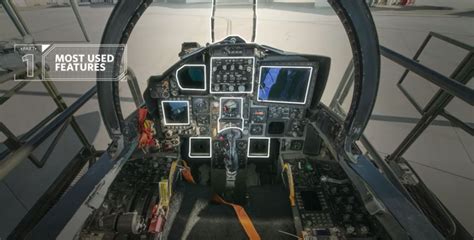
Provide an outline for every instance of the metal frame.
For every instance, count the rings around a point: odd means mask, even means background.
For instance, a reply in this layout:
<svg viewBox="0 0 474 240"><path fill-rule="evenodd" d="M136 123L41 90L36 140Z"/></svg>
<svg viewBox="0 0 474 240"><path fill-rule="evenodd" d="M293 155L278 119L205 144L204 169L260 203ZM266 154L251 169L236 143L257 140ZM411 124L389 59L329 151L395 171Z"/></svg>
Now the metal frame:
<svg viewBox="0 0 474 240"><path fill-rule="evenodd" d="M47 123L54 118L60 113L65 111L68 107L62 98L54 83L46 79L42 79L42 83L46 89L49 95L57 106L57 108L44 119L31 129L24 135L20 137L15 136L3 123L0 131L7 136L6 144L7 148L6 150L0 153L0 163L4 162L6 157L11 153L20 149L31 136L35 134ZM81 142L90 152L95 152L94 146L89 141L81 129L74 116L70 116L60 129L48 147L46 151L40 160L31 153L27 155L33 164L39 168L42 168L53 151L55 147L69 125L70 125ZM17 84L0 97L0 106L10 99L12 96L29 83L28 81L22 81ZM17 73L24 74L27 72L25 71Z"/></svg>
<svg viewBox="0 0 474 240"><path fill-rule="evenodd" d="M98 151L94 153L90 152L83 147L79 152L68 164L61 173L31 208L29 212L23 217L21 221L12 232L7 239L24 239L45 214L56 204L62 194L67 191L67 190L76 177L87 164L89 162L95 162L95 160L98 156L103 154L103 151ZM88 167L91 167L90 163Z"/></svg>
<svg viewBox="0 0 474 240"><path fill-rule="evenodd" d="M210 37L211 43L215 43L215 30L214 32L215 27L215 23L216 1L218 0L211 0L211 10L209 22L210 22ZM258 18L257 11L258 7L257 4L257 0L252 0L252 9L253 13L252 20L252 31L251 42L255 42L257 34L257 16Z"/></svg>
<svg viewBox="0 0 474 240"><path fill-rule="evenodd" d="M90 42L90 40L84 25L80 13L79 13L77 0L70 0L70 3L73 10L75 16L81 29L81 30L86 41L86 42Z"/></svg>
<svg viewBox="0 0 474 240"><path fill-rule="evenodd" d="M23 37L30 35L31 35L29 30L20 14L18 14L18 11L14 4L11 3L11 0L2 0L1 4L2 4L7 14L10 18L19 32Z"/></svg>
<svg viewBox="0 0 474 240"><path fill-rule="evenodd" d="M418 184L414 185L407 183L400 184L399 180L391 181L398 189L427 215L436 215L438 220L432 223L442 227L449 235L449 239L469 239L471 238L465 229L451 214L430 190L426 186L411 167L409 163L404 160L402 156L411 145L436 118L439 115L443 116L453 125L459 127L472 135L472 124L465 123L446 112L444 109L453 98L457 97L473 106L474 91L465 85L472 77L474 73L474 64L473 47L436 33L430 33L416 54L413 60L405 57L394 51L381 46L381 54L385 57L406 68L406 70L398 83L400 89L414 106L423 116L405 139L404 139L394 152L385 159L382 159L367 139L362 135L359 142L367 151L366 155L370 155L378 166L383 169L389 179L403 177L402 172L395 173L393 169L397 168L397 164L405 164L410 168L412 173L419 180ZM433 36L469 51L449 78L417 62L417 59L428 42ZM427 105L423 108L409 95L401 85L409 70L441 88L432 98ZM330 109L342 118L347 117L342 105L354 81L354 65L350 62L342 79L330 104Z"/></svg>
<svg viewBox="0 0 474 240"><path fill-rule="evenodd" d="M23 239L29 237L32 230L45 216L70 187L74 180L81 176L81 171L96 166L96 160L101 154L108 162L113 163L103 151L97 151L87 138L76 121L74 114L86 103L96 95L97 87L93 87L87 91L68 107L55 85L46 75L40 80L57 107L54 111L21 136L16 136L0 121L0 130L7 138L4 143L8 149L0 153L0 180L7 176L10 172L27 158L38 168L42 168L48 160L67 128L71 126L74 132L79 139L83 146L79 152L67 165L27 213L7 239ZM11 0L0 0L1 4L23 38L32 35ZM137 79L130 69L126 77L136 105L141 107L143 102ZM30 81L21 81L0 96L0 106L6 102L28 84ZM20 66L8 73L0 76L0 84L13 80L15 75L20 76L27 74L24 67ZM90 41L79 13L76 0L70 0L71 6L86 40ZM54 137L40 160L32 154L34 150L52 136ZM37 68L41 67L40 63L36 63ZM39 78L42 76L38 75L32 78Z"/></svg>
<svg viewBox="0 0 474 240"><path fill-rule="evenodd" d="M445 109L455 96L472 106L474 103L474 91L466 85L474 75L474 47L445 36L438 33L430 32L423 42L413 58L413 60L409 59L386 48L381 49L382 54L392 60L406 68L397 85L402 92L422 116L416 125L394 151L386 160L393 161L399 159L418 138L433 121L440 115L444 117L454 126L458 127L471 135L474 135L474 129L472 125L464 122L447 112ZM422 65L417 62L419 57L429 42L434 37L468 51L464 58L448 78ZM409 71L412 71L440 87L438 91L423 108L419 103L415 100L402 85Z"/></svg>
<svg viewBox="0 0 474 240"><path fill-rule="evenodd" d="M12 4L11 0L1 0L1 3L5 10L7 14L10 18L19 32L22 36L23 37L27 36L31 36L31 33L22 17L19 13L18 10L14 4ZM90 42L90 39L88 35L82 20L82 18L79 12L78 7L77 0L70 0L69 2L80 27L86 42Z"/></svg>
<svg viewBox="0 0 474 240"><path fill-rule="evenodd" d="M126 74L127 72L126 78L129 88L132 94L132 97L134 101L136 107L139 108L144 104L144 100L142 94L140 90L140 86L139 86L137 78L134 72L131 67L128 67L127 70Z"/></svg>
<svg viewBox="0 0 474 240"><path fill-rule="evenodd" d="M17 149L0 162L0 181L12 170L25 159L25 156L29 156L33 151L37 147L56 131L60 127L69 120L72 126L73 114L78 110L88 101L96 94L96 87L95 86L90 89L70 106L66 108L53 120L50 123L39 130L29 140L22 144L20 148ZM93 152L94 152L94 149L92 145L89 144L85 147ZM87 147L88 145L92 147Z"/></svg>
<svg viewBox="0 0 474 240"><path fill-rule="evenodd" d="M346 113L342 110L342 104L346 98L352 85L354 81L354 64L352 59L351 59L337 88L333 98L329 106L330 109L336 112L340 116L344 118Z"/></svg>
<svg viewBox="0 0 474 240"><path fill-rule="evenodd" d="M61 173L48 188L34 205L22 219L13 232L9 235L8 239L24 239L43 218L58 201L88 162L90 167L95 167L96 159L100 156L107 159L108 162L113 163L108 157L105 151L97 151L94 147L88 140L81 130L73 115L86 103L96 95L97 90L96 86L92 87L68 107L65 103L53 82L43 78L42 82L55 103L57 107L53 112L27 132L20 137L15 136L4 124L0 122L0 132L4 132L7 137L5 144L9 149L0 154L0 181L25 159L28 158L39 168L43 167L56 146L67 127L71 126L81 141L83 146L79 153L71 160ZM141 106L143 101L140 95L134 93L140 91L136 77L130 75L134 71L128 71L127 80L131 88L133 97L137 106ZM39 160L31 153L47 139L57 132L42 158ZM3 103L7 101L16 92L3 99ZM17 85L29 83L27 82L21 82ZM104 174L109 169L104 169Z"/></svg>
<svg viewBox="0 0 474 240"><path fill-rule="evenodd" d="M470 79L467 71L474 68L474 47L443 35L435 32L430 32L425 39L422 44L414 55L413 60L418 62L418 59L425 48L429 42L432 38L436 38L463 49L469 51L464 58L449 77L453 79L458 81L463 84L466 85ZM433 96L425 107L423 107L418 103L416 101L402 85L410 70L406 69L397 84L398 87L407 98L410 102L420 114L426 113L429 109L429 107L445 94L442 93L445 92L441 89ZM439 114L448 120L452 124L462 129L472 135L474 134L474 125L469 123L465 123L448 112L443 109ZM451 101L450 99L447 104ZM463 74L464 76L460 75Z"/></svg>
<svg viewBox="0 0 474 240"><path fill-rule="evenodd" d="M54 118L60 113L65 111L68 107L62 98L54 83L48 80L47 74L41 81L49 94L58 107L44 119L31 129L27 133L20 137L15 136L2 122L0 130L7 138L6 142L7 149L0 153L0 164L7 164L8 159L5 159L10 153L20 151L25 142L40 130L43 126ZM71 126L81 142L91 153L96 151L90 142L89 142L73 116L71 115L64 123L40 160L33 155L32 153L28 154L29 158L38 168L42 168L53 151L55 147L69 125ZM23 37L30 36L31 34L25 22L15 6L10 0L1 0L1 4L19 32ZM0 97L0 105L2 105L10 99L13 95L17 93L29 83L29 81L22 81L15 85ZM71 6L86 40L90 41L78 10L78 6L76 0L70 0ZM27 74L24 68L20 67L19 68L0 77L0 84L4 83L13 79L16 74L18 76ZM0 179L9 173L3 173L3 169L0 175ZM39 68L40 64L37 63L36 67ZM40 77L39 73L38 75L32 77Z"/></svg>
<svg viewBox="0 0 474 240"><path fill-rule="evenodd" d="M433 121L440 115L446 118L452 125L460 128L473 136L474 130L471 123L466 123L447 112L445 108L455 96L472 106L474 103L474 90L464 85L472 78L474 71L474 47L431 31L412 60L398 53L383 46L380 46L382 55L400 65L406 68L401 78L397 84L400 89L414 107L419 111L422 116L416 125L408 135L388 158L388 161L399 159ZM449 77L443 75L417 62L417 60L424 48L432 37L435 37L469 51L464 58ZM409 71L410 71L441 88L431 99L425 107L421 107L407 91L403 88L402 84ZM330 104L330 109L334 111L341 116L346 117L342 108L342 104L347 96L348 92L354 81L353 71L354 67L351 60L342 79Z"/></svg>
<svg viewBox="0 0 474 240"><path fill-rule="evenodd" d="M471 105L474 105L474 90L471 89L449 77L447 77L438 72L423 65L398 53L392 50L385 47L381 46L381 54L385 57L406 68L425 79L441 88L443 90L450 94L455 96Z"/></svg>

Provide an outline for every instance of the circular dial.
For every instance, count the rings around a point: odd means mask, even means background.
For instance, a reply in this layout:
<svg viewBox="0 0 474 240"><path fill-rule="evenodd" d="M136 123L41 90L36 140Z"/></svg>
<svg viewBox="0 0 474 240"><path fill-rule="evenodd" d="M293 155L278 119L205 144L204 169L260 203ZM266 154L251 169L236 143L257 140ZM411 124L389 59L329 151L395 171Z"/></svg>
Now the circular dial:
<svg viewBox="0 0 474 240"><path fill-rule="evenodd" d="M222 103L222 117L229 118L239 118L240 116L241 108L240 103L238 100L232 99L227 99L229 100L224 100Z"/></svg>
<svg viewBox="0 0 474 240"><path fill-rule="evenodd" d="M209 102L207 99L203 98L194 98L193 101L193 110L197 113L208 113L209 111Z"/></svg>

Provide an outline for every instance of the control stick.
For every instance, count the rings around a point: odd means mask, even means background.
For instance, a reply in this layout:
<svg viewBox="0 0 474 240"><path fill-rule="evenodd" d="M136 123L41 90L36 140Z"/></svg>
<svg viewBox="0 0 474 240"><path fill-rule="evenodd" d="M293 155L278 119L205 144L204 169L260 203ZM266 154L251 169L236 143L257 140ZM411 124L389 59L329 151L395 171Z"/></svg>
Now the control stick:
<svg viewBox="0 0 474 240"><path fill-rule="evenodd" d="M234 128L229 128L220 133L220 140L225 142L224 146L225 148L225 153L224 160L226 171L226 188L232 188L235 186L235 182L239 166L239 161L237 151L237 147L236 140L242 138L242 130Z"/></svg>

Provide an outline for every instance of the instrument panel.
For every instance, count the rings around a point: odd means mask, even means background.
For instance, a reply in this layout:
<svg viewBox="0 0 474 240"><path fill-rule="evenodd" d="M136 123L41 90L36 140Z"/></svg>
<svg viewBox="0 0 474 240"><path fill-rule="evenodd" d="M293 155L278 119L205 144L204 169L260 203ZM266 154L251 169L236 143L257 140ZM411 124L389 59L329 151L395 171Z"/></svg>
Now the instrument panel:
<svg viewBox="0 0 474 240"><path fill-rule="evenodd" d="M192 161L222 161L219 157L223 135L230 130L240 131L237 145L240 166L244 168L248 159L260 159L270 157L272 139L283 140L293 147L284 149L303 150L307 119L307 112L317 105L326 84L330 61L327 57L312 55L297 55L255 44L223 41L219 43L198 49L188 55L161 76L150 77L145 97L147 106L156 126L156 131L164 138L160 144L163 151L181 151L183 159L187 157ZM184 153L181 148L185 148Z"/></svg>
<svg viewBox="0 0 474 240"><path fill-rule="evenodd" d="M210 93L224 94L241 93L252 93L255 74L255 57L251 56L243 56L239 57L211 57L210 62L211 75L210 82L211 87L210 89Z"/></svg>

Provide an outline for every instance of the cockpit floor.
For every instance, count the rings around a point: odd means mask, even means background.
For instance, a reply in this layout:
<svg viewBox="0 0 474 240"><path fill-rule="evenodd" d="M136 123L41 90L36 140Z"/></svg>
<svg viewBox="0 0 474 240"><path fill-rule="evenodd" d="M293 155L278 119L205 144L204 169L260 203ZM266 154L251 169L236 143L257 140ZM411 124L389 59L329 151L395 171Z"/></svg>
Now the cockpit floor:
<svg viewBox="0 0 474 240"><path fill-rule="evenodd" d="M165 235L169 239L241 239L248 239L235 214L234 210L228 205L217 204L210 202L213 193L209 187L182 182L175 190L171 200L168 220L164 230ZM257 231L262 239L295 239L286 233L295 234L294 224L288 196L288 192L282 185L268 185L264 186L249 187L248 192L248 202L244 207L247 213L250 217Z"/></svg>

